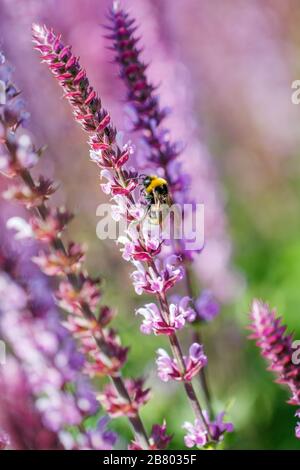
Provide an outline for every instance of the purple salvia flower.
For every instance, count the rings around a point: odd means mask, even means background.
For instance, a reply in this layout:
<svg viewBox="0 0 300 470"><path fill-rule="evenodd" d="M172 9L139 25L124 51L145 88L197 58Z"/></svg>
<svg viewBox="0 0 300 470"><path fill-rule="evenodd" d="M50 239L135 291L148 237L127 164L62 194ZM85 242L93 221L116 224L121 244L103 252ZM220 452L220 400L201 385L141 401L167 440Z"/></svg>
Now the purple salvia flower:
<svg viewBox="0 0 300 470"><path fill-rule="evenodd" d="M184 438L185 445L189 448L196 446L199 447L203 447L207 442L207 433L206 429L204 429L200 421L196 420L194 424L187 422L184 423L183 427L187 432L187 433Z"/></svg>
<svg viewBox="0 0 300 470"><path fill-rule="evenodd" d="M163 120L168 115L168 110L160 108L159 99L155 92L155 87L149 81L146 74L147 67L140 57L139 40L133 35L136 30L135 20L117 5L110 12L111 25L107 28L111 31L107 38L113 41L113 47L116 53L115 60L120 65L120 74L127 87L127 100L130 105L132 113L133 130L142 132L146 158L147 162L146 167L151 168L151 172L166 177L172 198L175 203L189 202L186 194L187 190L188 177L181 168L181 164L176 160L182 149L182 145L177 142L172 142L169 135L169 131L161 126ZM188 257L192 254L184 249L184 239L177 240L174 252ZM145 169L141 163L139 169Z"/></svg>
<svg viewBox="0 0 300 470"><path fill-rule="evenodd" d="M288 403L298 406L300 405L300 368L299 364L293 363L292 335L286 334L286 326L282 325L282 318L276 316L276 311L270 309L269 305L258 300L254 300L251 307L250 315L251 323L250 328L252 332L249 338L256 340L256 344L261 350L261 354L267 361L269 365L268 369L275 373L277 376L276 382L285 385L290 389L291 395ZM299 426L296 427L296 435L299 439ZM299 412L297 412L296 416L299 416Z"/></svg>
<svg viewBox="0 0 300 470"><path fill-rule="evenodd" d="M196 318L207 322L211 321L219 314L220 310L220 305L211 291L203 290L201 294L195 303Z"/></svg>

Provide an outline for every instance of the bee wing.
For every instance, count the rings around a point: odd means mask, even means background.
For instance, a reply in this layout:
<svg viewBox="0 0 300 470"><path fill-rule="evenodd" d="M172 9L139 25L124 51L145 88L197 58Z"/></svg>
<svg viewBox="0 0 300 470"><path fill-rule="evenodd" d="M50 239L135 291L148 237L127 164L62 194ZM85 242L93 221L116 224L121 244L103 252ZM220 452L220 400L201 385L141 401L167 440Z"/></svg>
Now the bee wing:
<svg viewBox="0 0 300 470"><path fill-rule="evenodd" d="M166 199L165 204L167 204L169 207L173 205L173 202L171 197L169 193L166 195Z"/></svg>
<svg viewBox="0 0 300 470"><path fill-rule="evenodd" d="M152 222L155 224L160 224L161 222L161 201L158 194L154 191L154 199L155 203L153 208L152 209L153 218Z"/></svg>

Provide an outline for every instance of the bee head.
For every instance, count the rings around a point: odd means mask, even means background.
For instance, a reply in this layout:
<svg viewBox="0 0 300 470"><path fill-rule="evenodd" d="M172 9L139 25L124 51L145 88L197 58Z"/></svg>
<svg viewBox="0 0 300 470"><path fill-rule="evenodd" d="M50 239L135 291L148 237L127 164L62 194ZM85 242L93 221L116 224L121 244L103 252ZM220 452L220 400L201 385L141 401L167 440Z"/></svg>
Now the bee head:
<svg viewBox="0 0 300 470"><path fill-rule="evenodd" d="M143 178L142 183L145 188L147 188L149 186L155 177L156 176L151 176L147 175Z"/></svg>

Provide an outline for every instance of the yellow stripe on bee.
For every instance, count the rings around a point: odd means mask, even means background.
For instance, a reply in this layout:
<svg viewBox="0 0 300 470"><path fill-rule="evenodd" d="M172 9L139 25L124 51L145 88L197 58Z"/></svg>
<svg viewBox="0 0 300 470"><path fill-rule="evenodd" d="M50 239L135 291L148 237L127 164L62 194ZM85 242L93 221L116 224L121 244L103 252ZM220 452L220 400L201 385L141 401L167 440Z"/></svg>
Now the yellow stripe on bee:
<svg viewBox="0 0 300 470"><path fill-rule="evenodd" d="M167 181L163 178L157 177L153 177L153 178L150 184L147 186L146 191L147 193L151 193L156 187L164 185L167 185Z"/></svg>

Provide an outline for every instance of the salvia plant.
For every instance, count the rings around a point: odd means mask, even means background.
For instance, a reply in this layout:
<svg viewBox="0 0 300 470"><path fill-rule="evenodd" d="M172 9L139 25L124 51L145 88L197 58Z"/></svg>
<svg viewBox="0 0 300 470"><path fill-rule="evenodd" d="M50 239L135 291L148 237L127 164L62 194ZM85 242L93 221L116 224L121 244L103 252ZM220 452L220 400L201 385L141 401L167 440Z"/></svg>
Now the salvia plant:
<svg viewBox="0 0 300 470"><path fill-rule="evenodd" d="M6 178L7 185L3 195L5 201L16 203L23 207L22 212L12 203L5 227L1 225L0 274L0 332L9 349L6 367L0 370L0 449L86 449L109 450L119 444L118 435L109 428L111 419L125 417L133 433L127 449L134 450L154 450L167 449L172 440L168 422L156 423L148 430L141 417L141 407L150 400L151 390L146 386L144 377L126 377L124 370L130 349L123 345L119 333L114 326L116 312L114 308L103 303L103 277L91 277L85 266L86 246L72 240L69 225L74 215L64 207L54 205L52 196L58 189L58 184L43 175L36 176L36 167L45 150L36 146L26 127L28 115L18 89L11 80L11 68L0 53L0 171ZM158 336L160 341L155 360L158 378L169 387L178 382L190 406L191 416L182 417L185 447L203 449L220 449L226 435L234 431L234 425L226 419L225 411L216 412L216 400L210 389L207 378L208 357L203 344L203 325L214 320L220 312L219 302L208 288L195 293L195 267L203 246L190 250L186 238L167 237L161 222L150 223L152 195L144 189L146 178L157 178L166 186L170 200L176 204L182 217L184 205L190 204L195 213L196 202L190 188L190 175L183 169L181 158L185 151L185 146L173 139L166 123L170 110L162 106L157 88L148 75L148 66L143 58L142 40L138 37L136 20L116 2L109 12L105 30L106 39L126 92L126 107L130 117L132 138L141 140L138 154L130 139L123 143L123 133L117 129L71 46L64 44L62 36L46 25L33 24L32 32L34 46L62 89L64 97L70 105L75 119L87 134L90 160L97 165L100 176L100 187L109 200L112 218L126 227L115 243L124 260L134 268L129 277L137 296L147 295L147 302L137 306L135 312L141 334ZM288 403L300 407L300 369L294 358L293 337L287 334L280 317L263 302L255 300L252 304L250 318L251 339L255 339L269 367L277 376L277 382L288 387L291 395ZM296 424L296 437L300 439L300 423ZM15 231L15 240L10 239L10 229ZM300 408L295 415L300 418Z"/></svg>
<svg viewBox="0 0 300 470"><path fill-rule="evenodd" d="M35 46L41 53L43 62L46 62L64 90L64 95L72 106L75 118L89 135L90 157L101 169L101 179L107 180L101 186L105 193L110 196L114 206L114 212L121 218L125 218L130 225L125 236L119 237L123 258L133 264L135 269L131 277L137 294L147 293L153 296L154 301L137 310L143 317L141 331L146 334L153 333L167 336L172 353L171 357L163 348L158 349L157 364L159 377L164 381L175 380L183 383L184 390L194 412L195 422L183 424L187 432L185 440L188 445L211 445L222 439L225 431L232 431L232 425L223 423L221 414L215 421L203 410L191 380L207 365L207 358L200 343L194 343L190 346L187 356L183 353L177 333L193 315L189 297L182 297L174 303L169 300L167 292L184 278L185 272L182 253L177 251L164 250L164 240L161 233L154 235L145 230L142 222L143 214L143 200L138 189L138 172L126 165L133 150L129 144L120 145L117 131L111 123L110 115L103 107L99 97L87 78L85 70L80 66L79 60L72 52L70 46L64 45L60 37L46 27L33 25L33 37ZM124 28L123 22L128 16L121 11L119 28L125 43L131 42L134 47L136 39L129 37L132 31ZM166 163L177 156L176 145L166 145ZM147 93L152 91L152 87L142 81L137 86L143 94L145 86ZM141 112L141 117L147 126L147 116ZM118 5L116 5L116 23L119 17ZM130 49L127 54L133 54Z"/></svg>

